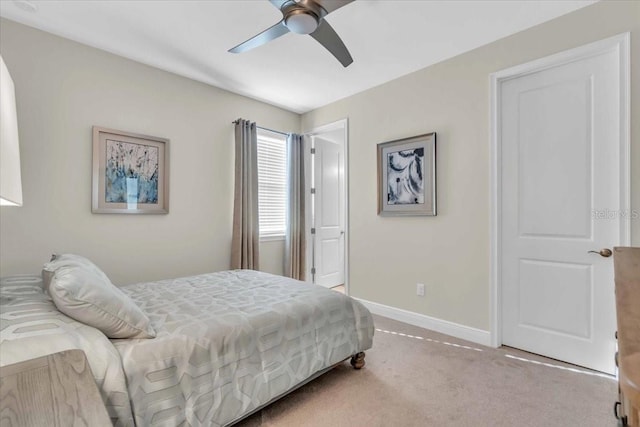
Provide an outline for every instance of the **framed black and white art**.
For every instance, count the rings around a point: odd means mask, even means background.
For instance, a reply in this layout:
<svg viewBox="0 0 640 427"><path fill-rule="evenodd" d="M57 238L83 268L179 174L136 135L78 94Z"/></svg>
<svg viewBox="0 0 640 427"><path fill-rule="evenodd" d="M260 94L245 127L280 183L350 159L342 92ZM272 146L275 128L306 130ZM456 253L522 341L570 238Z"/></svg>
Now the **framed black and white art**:
<svg viewBox="0 0 640 427"><path fill-rule="evenodd" d="M413 137L377 144L378 164L378 214L386 216L415 216L419 215L436 216L436 132Z"/></svg>

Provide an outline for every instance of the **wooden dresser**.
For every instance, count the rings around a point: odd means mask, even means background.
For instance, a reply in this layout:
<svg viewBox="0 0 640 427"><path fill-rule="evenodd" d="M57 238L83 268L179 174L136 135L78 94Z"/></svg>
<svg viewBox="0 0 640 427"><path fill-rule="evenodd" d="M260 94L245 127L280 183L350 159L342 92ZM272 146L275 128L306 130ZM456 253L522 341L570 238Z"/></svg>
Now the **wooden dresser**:
<svg viewBox="0 0 640 427"><path fill-rule="evenodd" d="M626 247L618 247L613 250L614 259L617 324L618 351L617 358L621 409L616 405L616 415L625 426L640 427L640 248Z"/></svg>
<svg viewBox="0 0 640 427"><path fill-rule="evenodd" d="M93 377L84 353L80 350L68 350L0 368L0 426L45 426L49 427L86 426L99 427L112 425Z"/></svg>

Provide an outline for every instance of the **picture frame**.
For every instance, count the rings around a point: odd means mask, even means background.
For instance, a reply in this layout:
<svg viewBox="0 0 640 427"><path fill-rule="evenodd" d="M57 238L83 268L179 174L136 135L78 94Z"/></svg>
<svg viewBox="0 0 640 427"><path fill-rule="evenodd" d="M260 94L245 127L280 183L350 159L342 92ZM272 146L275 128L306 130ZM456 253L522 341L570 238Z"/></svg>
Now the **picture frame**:
<svg viewBox="0 0 640 427"><path fill-rule="evenodd" d="M169 210L169 139L150 136L93 126L93 169L92 192L92 213L133 214L167 214Z"/></svg>
<svg viewBox="0 0 640 427"><path fill-rule="evenodd" d="M377 144L378 180L378 215L385 216L436 216L436 132L416 136Z"/></svg>

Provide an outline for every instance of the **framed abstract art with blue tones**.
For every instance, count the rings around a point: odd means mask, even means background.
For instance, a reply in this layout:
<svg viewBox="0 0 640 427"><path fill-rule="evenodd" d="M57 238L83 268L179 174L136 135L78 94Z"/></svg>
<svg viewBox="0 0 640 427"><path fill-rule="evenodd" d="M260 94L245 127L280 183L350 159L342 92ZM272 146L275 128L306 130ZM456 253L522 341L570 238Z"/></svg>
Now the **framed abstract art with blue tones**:
<svg viewBox="0 0 640 427"><path fill-rule="evenodd" d="M419 215L436 216L436 132L377 144L378 164L378 214L386 216L410 216Z"/></svg>
<svg viewBox="0 0 640 427"><path fill-rule="evenodd" d="M169 200L169 174L168 139L161 138L102 128L93 126L93 179L92 212L97 213L156 214L168 214Z"/></svg>

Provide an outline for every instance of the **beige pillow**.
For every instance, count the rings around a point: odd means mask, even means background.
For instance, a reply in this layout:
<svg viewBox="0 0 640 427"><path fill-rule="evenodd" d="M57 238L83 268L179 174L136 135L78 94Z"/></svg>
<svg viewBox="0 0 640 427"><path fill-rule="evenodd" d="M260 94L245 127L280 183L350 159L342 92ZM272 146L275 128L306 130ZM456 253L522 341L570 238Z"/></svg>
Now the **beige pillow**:
<svg viewBox="0 0 640 427"><path fill-rule="evenodd" d="M104 273L98 274L92 267L71 263L56 267L48 290L58 310L70 317L101 330L108 338L153 338L156 334L148 318L130 298L114 285L110 281Z"/></svg>
<svg viewBox="0 0 640 427"><path fill-rule="evenodd" d="M85 267L99 276L104 280L109 280L105 273L90 260L81 256L73 254L57 254L53 253L51 257L50 261L43 266L42 274L43 288L46 292L49 292L50 283L56 270L60 267L67 266L76 266Z"/></svg>

